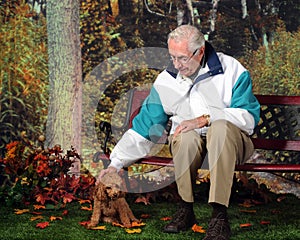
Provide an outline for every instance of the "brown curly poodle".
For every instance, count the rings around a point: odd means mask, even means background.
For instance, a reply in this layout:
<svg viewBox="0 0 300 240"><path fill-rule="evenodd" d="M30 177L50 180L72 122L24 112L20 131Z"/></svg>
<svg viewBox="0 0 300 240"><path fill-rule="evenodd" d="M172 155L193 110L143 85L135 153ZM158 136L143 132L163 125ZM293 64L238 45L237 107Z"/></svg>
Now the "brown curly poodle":
<svg viewBox="0 0 300 240"><path fill-rule="evenodd" d="M108 173L103 176L100 183L95 187L94 198L94 204L93 211L90 223L88 224L88 228L95 227L100 221L108 223L118 223L128 228L131 227L132 222L140 222L133 214L125 198L125 192L121 191L121 189L123 182L121 178L118 173Z"/></svg>

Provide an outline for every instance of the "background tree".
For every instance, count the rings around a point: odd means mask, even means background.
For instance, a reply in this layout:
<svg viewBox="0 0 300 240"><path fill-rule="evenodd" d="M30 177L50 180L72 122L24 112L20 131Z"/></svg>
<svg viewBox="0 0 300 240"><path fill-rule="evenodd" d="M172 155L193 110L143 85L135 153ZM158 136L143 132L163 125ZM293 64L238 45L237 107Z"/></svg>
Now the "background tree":
<svg viewBox="0 0 300 240"><path fill-rule="evenodd" d="M48 94L47 90L48 82L47 55L46 32L46 25L44 16L37 18L34 12L23 2L13 1L9 1L0 5L0 104L0 157L4 155L5 151L5 145L20 138L20 133L25 136L25 132L29 139L33 139L44 132L46 120Z"/></svg>
<svg viewBox="0 0 300 240"><path fill-rule="evenodd" d="M69 149L71 145L79 152L81 149L81 125L82 83L82 71L81 62L80 39L79 16L79 0L63 0L59 1L53 0L47 1L47 23L48 37L49 69L49 85L50 93L46 133L46 146L52 146L59 143L63 149Z"/></svg>

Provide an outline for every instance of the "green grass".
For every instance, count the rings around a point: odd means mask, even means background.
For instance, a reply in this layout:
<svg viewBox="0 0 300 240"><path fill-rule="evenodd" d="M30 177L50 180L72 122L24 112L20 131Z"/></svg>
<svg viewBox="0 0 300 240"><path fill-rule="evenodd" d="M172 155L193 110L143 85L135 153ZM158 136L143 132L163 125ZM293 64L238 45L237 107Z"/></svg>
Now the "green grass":
<svg viewBox="0 0 300 240"><path fill-rule="evenodd" d="M143 214L150 214L149 218L143 220L146 225L141 227L142 231L140 234L127 234L123 228L115 227L108 224L98 224L106 226L106 230L87 230L78 223L89 220L91 212L81 210L81 205L76 202L67 205L68 215L63 217L63 219L51 222L49 226L44 229L39 229L35 227L38 222L49 221L49 216L61 216L63 209L55 210L34 210L41 212L44 218L43 220L29 221L33 215L29 213L18 215L14 214L14 209L0 205L1 214L0 219L0 236L1 240L69 240L116 239L158 239L163 240L174 239L202 239L205 235L201 233L195 233L191 230L178 234L168 234L161 231L166 222L159 219L172 215L176 209L176 204L167 202L153 203L151 205L135 204L129 199L130 206L138 219ZM288 239L293 240L300 239L300 204L299 198L289 195L279 203L274 197L274 201L268 204L258 205L248 208L241 207L236 203L232 203L229 209L229 213L232 231L233 235L231 239L236 240L241 240L245 239L254 240L286 240ZM204 200L199 200L195 205L195 213L200 225L206 228L211 214L211 209ZM249 213L241 212L240 209L256 210L256 213ZM252 227L242 228L239 226L243 223L251 223ZM266 225L259 224L262 221L270 221L270 224ZM32 207L29 208L32 212Z"/></svg>

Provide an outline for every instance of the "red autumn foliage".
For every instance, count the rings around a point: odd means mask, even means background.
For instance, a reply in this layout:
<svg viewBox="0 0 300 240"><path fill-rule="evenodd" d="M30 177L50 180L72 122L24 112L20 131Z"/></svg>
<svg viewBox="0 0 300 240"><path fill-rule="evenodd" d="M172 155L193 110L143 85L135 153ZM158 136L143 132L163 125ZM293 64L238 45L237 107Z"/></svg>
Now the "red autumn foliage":
<svg viewBox="0 0 300 240"><path fill-rule="evenodd" d="M5 180L4 190L0 198L3 198L9 205L30 202L35 202L43 205L48 204L66 204L78 198L92 199L91 188L95 184L95 179L91 174L87 173L77 176L69 171L73 163L80 158L76 150L72 148L65 153L58 144L51 148L44 148L43 141L39 141L39 147L24 137L23 140L10 143L6 146L7 151L4 159L0 159L0 165L4 166L0 170L0 174L7 177Z"/></svg>
<svg viewBox="0 0 300 240"><path fill-rule="evenodd" d="M38 228L43 228L41 229L45 228L49 226L49 222L43 222L36 224L37 229Z"/></svg>

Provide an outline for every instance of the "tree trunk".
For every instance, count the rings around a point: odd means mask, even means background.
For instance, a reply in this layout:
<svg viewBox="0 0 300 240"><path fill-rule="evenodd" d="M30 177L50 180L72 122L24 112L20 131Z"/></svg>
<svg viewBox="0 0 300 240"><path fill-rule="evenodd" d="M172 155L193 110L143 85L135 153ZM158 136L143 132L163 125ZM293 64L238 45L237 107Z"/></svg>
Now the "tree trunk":
<svg viewBox="0 0 300 240"><path fill-rule="evenodd" d="M176 1L177 11L177 24L178 26L186 24L194 25L194 17L193 12L192 1L190 0L178 0Z"/></svg>
<svg viewBox="0 0 300 240"><path fill-rule="evenodd" d="M81 147L81 125L82 111L81 107L82 103L82 71L81 60L80 39L79 16L79 0L47 0L47 19L48 41L49 67L49 96L49 106L46 133L46 146L51 147L57 144L61 145L63 150L67 150L73 147L80 153Z"/></svg>

